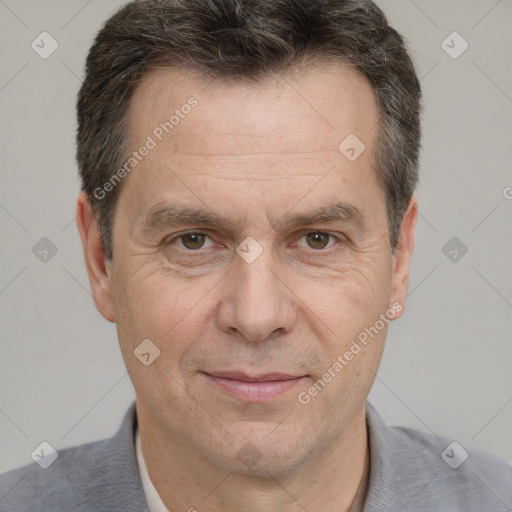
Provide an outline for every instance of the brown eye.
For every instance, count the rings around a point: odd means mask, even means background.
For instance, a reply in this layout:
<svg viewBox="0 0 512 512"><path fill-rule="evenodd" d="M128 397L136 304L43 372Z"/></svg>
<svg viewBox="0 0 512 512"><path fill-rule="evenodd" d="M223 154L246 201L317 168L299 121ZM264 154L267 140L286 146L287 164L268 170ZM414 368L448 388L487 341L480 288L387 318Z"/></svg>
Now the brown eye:
<svg viewBox="0 0 512 512"><path fill-rule="evenodd" d="M192 250L196 250L202 248L205 243L206 235L201 233L188 233L181 236L180 239L183 246L187 249Z"/></svg>
<svg viewBox="0 0 512 512"><path fill-rule="evenodd" d="M306 234L306 239L308 246L314 249L322 249L326 248L330 241L331 235L326 233L318 232L314 232Z"/></svg>

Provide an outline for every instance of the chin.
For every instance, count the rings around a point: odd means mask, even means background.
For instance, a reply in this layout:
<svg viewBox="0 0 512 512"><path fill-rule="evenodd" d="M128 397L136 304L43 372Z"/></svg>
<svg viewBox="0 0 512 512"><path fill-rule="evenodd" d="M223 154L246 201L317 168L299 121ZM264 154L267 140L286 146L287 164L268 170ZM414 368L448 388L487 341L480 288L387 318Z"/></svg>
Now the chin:
<svg viewBox="0 0 512 512"><path fill-rule="evenodd" d="M258 427L249 430L239 429L234 435L234 443L237 447L234 454L231 448L228 452L214 454L214 463L221 469L238 474L256 477L282 477L294 472L321 451L323 444L322 440L318 438L318 432L313 433L313 429L302 429L297 425L282 427L273 423L272 429L265 428L258 431Z"/></svg>

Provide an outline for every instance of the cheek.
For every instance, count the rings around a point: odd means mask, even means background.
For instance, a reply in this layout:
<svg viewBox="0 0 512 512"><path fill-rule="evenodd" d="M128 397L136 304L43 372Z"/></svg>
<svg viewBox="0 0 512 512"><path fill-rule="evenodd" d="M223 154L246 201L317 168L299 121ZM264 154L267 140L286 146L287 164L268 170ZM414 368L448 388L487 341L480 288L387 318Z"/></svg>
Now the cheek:
<svg viewBox="0 0 512 512"><path fill-rule="evenodd" d="M385 313L388 308L391 295L391 265L386 262L372 258L373 261L366 261L347 270L324 280L313 283L306 281L297 284L301 292L300 298L303 305L303 314L309 318L308 323L314 326L319 339L324 341L324 348L328 349L329 353L340 350L366 328L374 324L380 314Z"/></svg>
<svg viewBox="0 0 512 512"><path fill-rule="evenodd" d="M212 310L213 304L207 292L212 286L203 286L199 283L185 283L159 271L142 271L136 272L127 272L115 283L116 295L115 305L116 323L121 350L132 381L138 395L144 397L145 402L155 407L154 413L157 417L161 410L169 410L168 397L172 397L172 406L188 411L195 406L187 391L188 368L183 363L190 358L190 354L198 351L198 344L213 317ZM136 355L136 350L146 338L152 341L159 351L159 355L147 367ZM189 414L199 416L199 412L190 410Z"/></svg>
<svg viewBox="0 0 512 512"><path fill-rule="evenodd" d="M375 380L384 347L387 329L387 322L380 330L375 328L376 319L370 323L365 321L347 319L346 323L335 336L329 332L324 339L325 362L318 368L318 372L311 375L311 381L301 391L297 398L300 404L309 411L310 418L321 418L317 428L325 428L335 436L347 423L348 419L353 417L363 406Z"/></svg>
<svg viewBox="0 0 512 512"><path fill-rule="evenodd" d="M388 326L393 316L382 319L390 310L389 303L391 296L391 264L386 259L374 257L367 257L364 262L326 281L323 286L303 288L308 291L308 295L300 298L309 306L305 310L309 325L314 327L316 337L320 340L324 357L322 365L313 376L313 383L303 396L304 400L312 399L310 405L319 416L329 417L333 425L338 425L347 414L348 410L356 411L363 403L373 383L382 354Z"/></svg>
<svg viewBox="0 0 512 512"><path fill-rule="evenodd" d="M195 282L176 279L161 270L152 270L149 266L136 272L120 272L121 279L114 279L114 306L116 321L127 331L123 337L124 344L135 345L148 338L156 344L162 352L173 354L174 361L199 334L204 326L207 318L211 318L211 305L208 300L208 292L215 283Z"/></svg>

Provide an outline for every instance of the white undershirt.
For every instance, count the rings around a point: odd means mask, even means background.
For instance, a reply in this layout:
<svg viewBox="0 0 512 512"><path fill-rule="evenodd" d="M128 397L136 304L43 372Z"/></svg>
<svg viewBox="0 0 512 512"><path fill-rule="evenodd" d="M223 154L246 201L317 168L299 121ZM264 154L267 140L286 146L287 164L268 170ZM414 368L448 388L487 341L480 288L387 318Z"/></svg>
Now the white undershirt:
<svg viewBox="0 0 512 512"><path fill-rule="evenodd" d="M141 446L139 431L137 428L136 437L136 456L143 489L148 506L149 512L169 512L159 495L150 478L148 472L143 456Z"/></svg>

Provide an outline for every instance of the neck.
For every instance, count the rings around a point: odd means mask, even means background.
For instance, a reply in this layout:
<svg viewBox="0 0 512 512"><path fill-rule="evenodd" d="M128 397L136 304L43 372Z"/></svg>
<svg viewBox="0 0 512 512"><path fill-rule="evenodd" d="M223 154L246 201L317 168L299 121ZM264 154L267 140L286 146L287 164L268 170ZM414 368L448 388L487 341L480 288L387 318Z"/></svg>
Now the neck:
<svg viewBox="0 0 512 512"><path fill-rule="evenodd" d="M182 439L176 439L165 431L137 401L137 413L142 452L152 482L168 510L187 510L201 512L233 512L241 510L248 512L273 512L277 510L288 512L305 509L323 512L355 512L359 510L366 490L369 457L364 406L336 439L315 457L305 462L284 476L255 476L224 471L199 453L194 454L193 448Z"/></svg>

